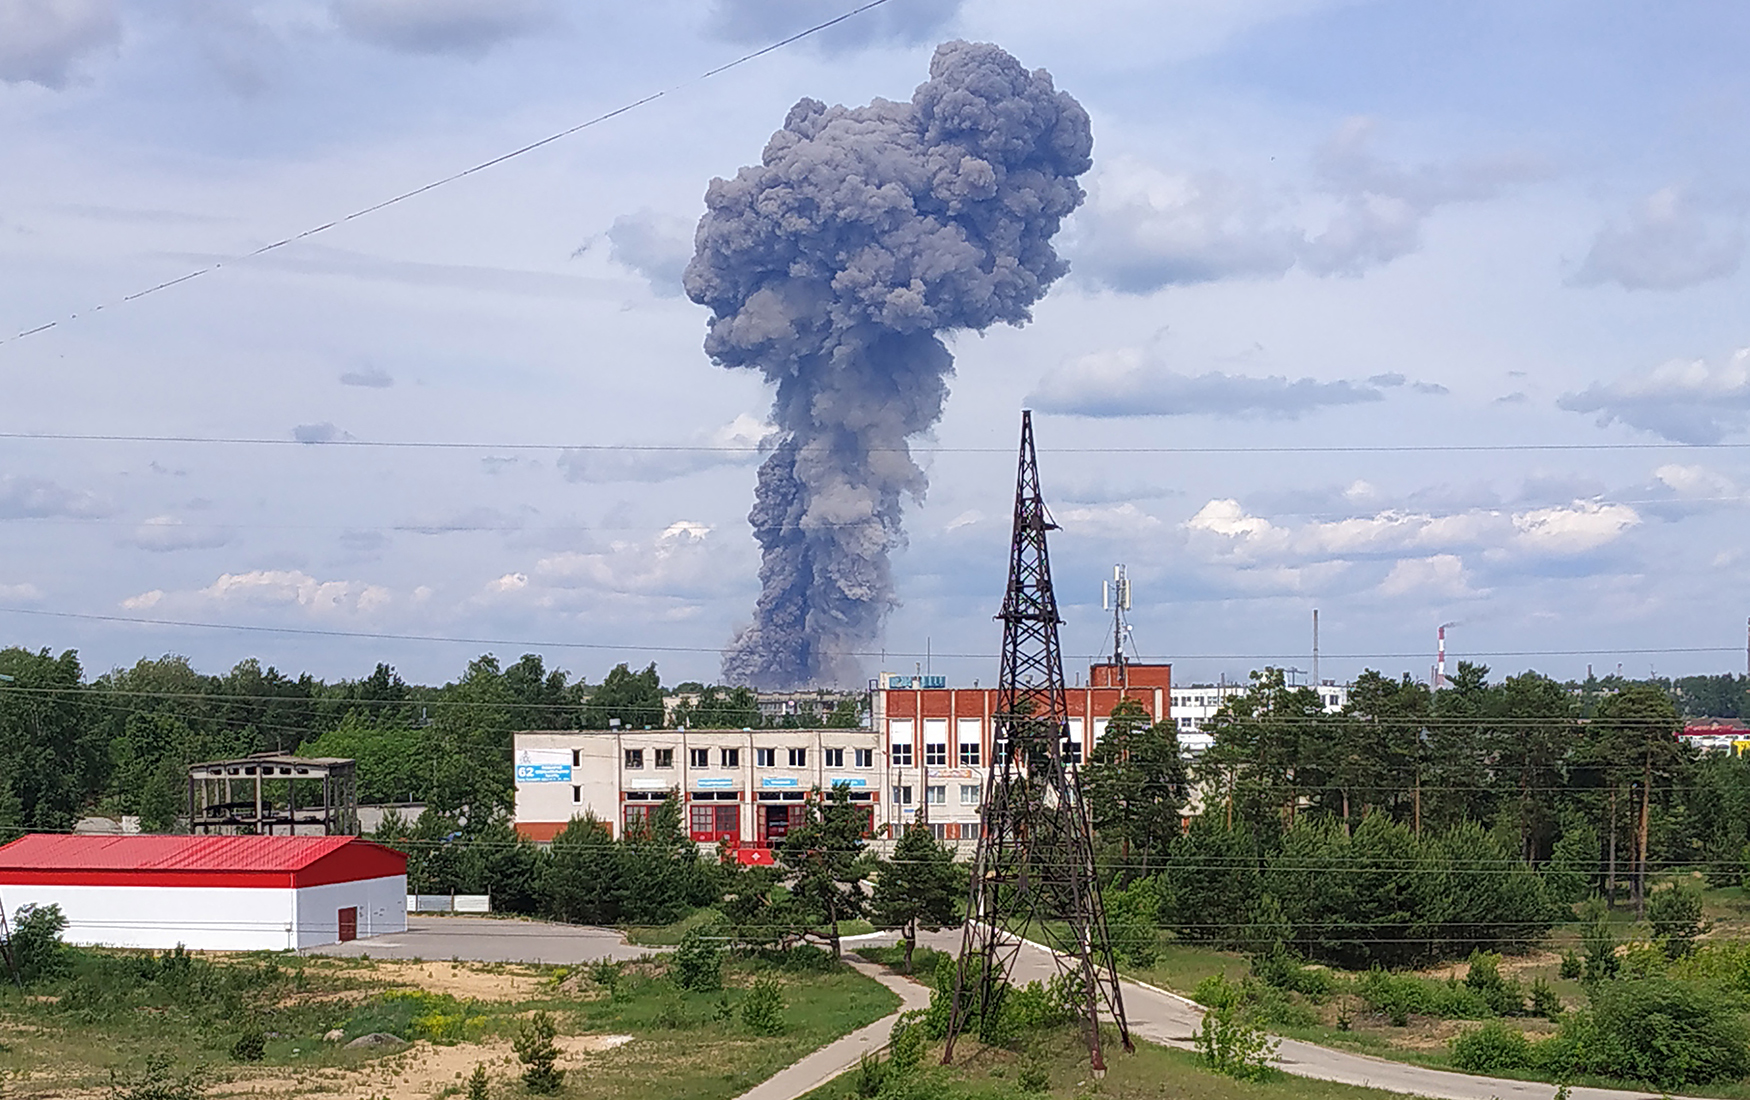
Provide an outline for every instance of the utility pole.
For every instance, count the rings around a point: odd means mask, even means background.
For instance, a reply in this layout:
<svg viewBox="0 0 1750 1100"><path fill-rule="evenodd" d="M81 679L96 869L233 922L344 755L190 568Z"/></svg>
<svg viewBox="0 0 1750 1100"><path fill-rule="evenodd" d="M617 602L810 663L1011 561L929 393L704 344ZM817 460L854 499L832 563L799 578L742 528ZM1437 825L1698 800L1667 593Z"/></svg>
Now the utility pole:
<svg viewBox="0 0 1750 1100"><path fill-rule="evenodd" d="M1026 936L1038 936L1071 989L1095 1078L1106 1073L1099 1026L1103 1007L1125 1050L1132 1050L1113 948L1094 871L1092 831L1077 772L1064 765L1068 738L1067 698L1058 629L1061 622L1051 582L1046 533L1055 528L1041 494L1030 413L1024 410L1007 594L1002 605L1003 645L993 725L993 760L988 776L943 1061L951 1064L956 1041L974 1019L984 1035L997 1023L1008 978Z"/></svg>

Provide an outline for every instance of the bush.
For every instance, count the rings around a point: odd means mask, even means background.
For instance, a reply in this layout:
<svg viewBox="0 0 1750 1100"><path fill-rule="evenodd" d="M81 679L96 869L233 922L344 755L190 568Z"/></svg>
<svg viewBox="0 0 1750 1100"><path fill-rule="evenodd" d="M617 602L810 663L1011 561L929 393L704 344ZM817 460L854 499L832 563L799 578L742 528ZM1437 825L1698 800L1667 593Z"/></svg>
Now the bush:
<svg viewBox="0 0 1750 1100"><path fill-rule="evenodd" d="M718 945L707 938L700 929L695 927L686 932L670 963L669 972L676 985L685 990L700 992L714 992L722 988L722 952Z"/></svg>
<svg viewBox="0 0 1750 1100"><path fill-rule="evenodd" d="M1559 967L1559 978L1566 980L1577 980L1583 976L1585 968L1584 960L1571 949L1563 953Z"/></svg>
<svg viewBox="0 0 1750 1100"><path fill-rule="evenodd" d="M1534 1049L1524 1033L1499 1021L1491 1021L1479 1027L1467 1030L1452 1040L1449 1047L1454 1066L1466 1072L1494 1076L1509 1075L1532 1067Z"/></svg>
<svg viewBox="0 0 1750 1100"><path fill-rule="evenodd" d="M489 1100L489 1079L484 1063L477 1063L472 1073L468 1079L466 1095L467 1100Z"/></svg>
<svg viewBox="0 0 1750 1100"><path fill-rule="evenodd" d="M741 1006L740 1015L743 1024L758 1035L780 1035L786 1028L783 1014L785 1007L777 982L768 977L761 977L754 982Z"/></svg>
<svg viewBox="0 0 1750 1100"><path fill-rule="evenodd" d="M865 1053L860 1057L853 1089L860 1100L874 1100L881 1093L887 1078L887 1064L882 1062L874 1053Z"/></svg>
<svg viewBox="0 0 1750 1100"><path fill-rule="evenodd" d="M566 1071L555 1067L559 1051L554 1041L557 1031L552 1017L546 1011L538 1011L522 1025L513 1041L513 1047L519 1059L524 1065L523 1081L529 1091L540 1094L549 1094L559 1091Z"/></svg>
<svg viewBox="0 0 1750 1100"><path fill-rule="evenodd" d="M1253 956L1251 963L1251 974L1268 986L1320 1000L1335 992L1339 984L1337 977L1327 969L1306 966L1296 954L1283 949Z"/></svg>
<svg viewBox="0 0 1750 1100"><path fill-rule="evenodd" d="M1619 964L1615 953L1616 943L1613 929L1610 922L1608 909L1600 899L1594 898L1588 904L1584 915L1586 922L1582 928L1582 946L1585 960L1582 978L1590 983L1615 977Z"/></svg>
<svg viewBox="0 0 1750 1100"><path fill-rule="evenodd" d="M1318 1023L1318 1015L1312 1008L1293 999L1288 991L1270 986L1249 977L1241 982L1242 1006L1246 1017L1254 1023L1276 1027L1308 1027Z"/></svg>
<svg viewBox="0 0 1750 1100"><path fill-rule="evenodd" d="M1702 897L1699 892L1682 884L1677 884L1668 889L1651 894L1647 899L1647 918L1656 940L1668 958L1673 960L1687 956L1694 951L1697 938L1708 929L1703 919Z"/></svg>
<svg viewBox="0 0 1750 1100"><path fill-rule="evenodd" d="M131 1079L120 1077L112 1069L110 1093L112 1100L198 1100L205 1095L205 1085L197 1070L179 1077L171 1072L172 1059L163 1055L154 1055L147 1058L145 1068L140 1076Z"/></svg>
<svg viewBox="0 0 1750 1100"><path fill-rule="evenodd" d="M922 1012L906 1012L897 1021L890 1037L890 1060L892 1072L904 1074L916 1070L922 1061L926 1038L921 1022Z"/></svg>
<svg viewBox="0 0 1750 1100"><path fill-rule="evenodd" d="M237 1036L231 1050L231 1057L238 1062L257 1062L263 1059L265 1052L265 1036L259 1027L250 1027Z"/></svg>
<svg viewBox="0 0 1750 1100"><path fill-rule="evenodd" d="M1477 994L1493 1014L1503 1016L1516 1016L1525 1014L1524 995L1518 983L1502 976L1500 972L1500 955L1488 952L1473 952L1469 960L1469 969L1464 983L1467 988Z"/></svg>
<svg viewBox="0 0 1750 1100"><path fill-rule="evenodd" d="M68 951L60 937L68 922L57 905L40 906L24 905L14 913L10 945L20 980L27 985L59 976L68 966Z"/></svg>
<svg viewBox="0 0 1750 1100"><path fill-rule="evenodd" d="M1192 999L1206 1008L1215 1009L1238 1006L1243 995L1240 987L1229 981L1224 974L1216 973L1200 981L1193 990Z"/></svg>
<svg viewBox="0 0 1750 1100"><path fill-rule="evenodd" d="M1237 1003L1229 1003L1206 1011L1195 1039L1195 1047L1207 1066L1217 1072L1242 1080L1260 1080L1271 1074L1269 1063L1278 1045L1262 1031L1244 1018Z"/></svg>
<svg viewBox="0 0 1750 1100"><path fill-rule="evenodd" d="M1666 1089L1742 1078L1750 1069L1750 1034L1735 1004L1706 987L1655 978L1636 981L1602 983L1592 987L1592 1009L1568 1016L1558 1036L1536 1046L1540 1068L1558 1077L1588 1074L1637 1080Z"/></svg>
<svg viewBox="0 0 1750 1100"><path fill-rule="evenodd" d="M1558 996L1545 978L1538 976L1533 982L1530 991L1531 1014L1553 1021L1557 1020L1564 1010Z"/></svg>

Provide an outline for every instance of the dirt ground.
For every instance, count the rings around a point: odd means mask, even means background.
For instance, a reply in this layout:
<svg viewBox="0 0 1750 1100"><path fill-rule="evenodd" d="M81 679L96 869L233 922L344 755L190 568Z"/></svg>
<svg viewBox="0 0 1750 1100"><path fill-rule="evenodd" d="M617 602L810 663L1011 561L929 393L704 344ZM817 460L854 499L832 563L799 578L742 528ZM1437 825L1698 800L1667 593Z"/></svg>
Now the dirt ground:
<svg viewBox="0 0 1750 1100"><path fill-rule="evenodd" d="M479 964L448 962L409 962L386 960L376 962L370 973L372 977L396 987L404 987L436 994L448 994L464 1000L495 1001L520 1001L537 997L544 977L534 968L505 964Z"/></svg>
<svg viewBox="0 0 1750 1100"><path fill-rule="evenodd" d="M214 1100L230 1097L288 1098L316 1095L332 1100L430 1100L448 1091L459 1094L476 1065L486 1064L496 1092L517 1078L521 1070L508 1040L440 1046L421 1041L396 1054L383 1056L354 1068L325 1068L308 1070L286 1067L238 1072L233 1080L215 1084L208 1094ZM629 1035L561 1036L555 1041L563 1053L558 1066L572 1073L584 1072L605 1053L633 1041Z"/></svg>

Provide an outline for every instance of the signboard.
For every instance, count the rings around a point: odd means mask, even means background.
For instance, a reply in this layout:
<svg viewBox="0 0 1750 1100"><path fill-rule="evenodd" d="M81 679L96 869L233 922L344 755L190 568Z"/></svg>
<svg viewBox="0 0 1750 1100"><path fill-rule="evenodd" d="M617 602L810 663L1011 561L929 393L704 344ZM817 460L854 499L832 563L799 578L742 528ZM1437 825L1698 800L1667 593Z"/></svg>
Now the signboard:
<svg viewBox="0 0 1750 1100"><path fill-rule="evenodd" d="M569 750L559 749L523 749L516 754L515 767L515 782L520 783L570 783L572 779L571 754Z"/></svg>
<svg viewBox="0 0 1750 1100"><path fill-rule="evenodd" d="M734 777L702 777L694 779L694 786L698 789L730 789L734 787L735 781Z"/></svg>
<svg viewBox="0 0 1750 1100"><path fill-rule="evenodd" d="M946 687L946 680L945 675L908 676L892 674L886 674L886 685L887 689L942 689Z"/></svg>
<svg viewBox="0 0 1750 1100"><path fill-rule="evenodd" d="M830 782L832 787L864 788L868 782L863 778L859 777L833 777Z"/></svg>
<svg viewBox="0 0 1750 1100"><path fill-rule="evenodd" d="M794 777L764 777L760 784L762 788L795 788L799 786L799 780Z"/></svg>

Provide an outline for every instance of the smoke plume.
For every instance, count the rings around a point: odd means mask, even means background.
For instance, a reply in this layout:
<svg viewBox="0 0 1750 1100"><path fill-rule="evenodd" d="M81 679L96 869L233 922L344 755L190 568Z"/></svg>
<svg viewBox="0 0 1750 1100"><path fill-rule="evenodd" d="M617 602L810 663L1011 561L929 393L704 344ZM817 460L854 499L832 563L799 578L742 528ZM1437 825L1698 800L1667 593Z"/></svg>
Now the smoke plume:
<svg viewBox="0 0 1750 1100"><path fill-rule="evenodd" d="M994 45L952 42L940 46L909 104L877 100L857 109L800 100L754 166L711 183L684 285L689 298L713 311L704 349L719 366L757 369L778 386L773 410L781 440L761 467L750 522L763 552L762 589L751 624L736 636L722 658L726 681L775 688L852 680L895 601L888 555L902 544L901 497L922 498L927 480L911 457L907 440L939 420L954 362L941 334L1030 320L1030 308L1067 269L1050 244L1062 221L1085 197L1075 178L1091 166L1090 118L1074 99Z"/></svg>

